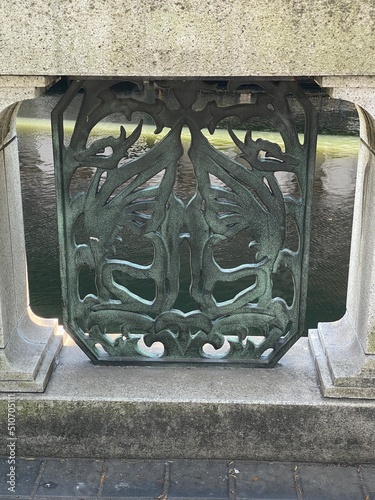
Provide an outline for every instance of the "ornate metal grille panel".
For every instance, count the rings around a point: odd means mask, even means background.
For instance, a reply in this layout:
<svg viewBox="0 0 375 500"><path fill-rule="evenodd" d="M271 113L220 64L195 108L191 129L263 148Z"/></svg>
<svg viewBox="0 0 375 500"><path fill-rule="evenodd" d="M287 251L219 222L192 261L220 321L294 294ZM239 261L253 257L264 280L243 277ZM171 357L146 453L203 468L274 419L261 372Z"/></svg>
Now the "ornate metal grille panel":
<svg viewBox="0 0 375 500"><path fill-rule="evenodd" d="M316 143L316 113L296 82L250 82L228 81L224 90L223 83L192 81L154 82L145 88L141 82L95 81L74 81L52 113L65 328L94 362L129 363L172 361L239 363L254 366L273 366L300 336L304 327L307 278L309 225ZM232 144L229 155L222 152L213 138L224 127ZM102 122L115 112L122 124L115 135L102 137L108 124ZM290 102L299 107L305 123L305 133L298 135ZM189 195L181 195L178 188L186 170L195 181ZM188 302L181 307L182 266L188 267ZM279 141L265 132L255 140L254 130L265 124L279 134ZM152 137L143 134L151 122L156 129ZM77 111L73 129L67 118L72 110ZM286 177L294 186L293 193L284 186ZM230 95L237 97L235 102L225 102ZM189 256L183 264L182 254Z"/></svg>

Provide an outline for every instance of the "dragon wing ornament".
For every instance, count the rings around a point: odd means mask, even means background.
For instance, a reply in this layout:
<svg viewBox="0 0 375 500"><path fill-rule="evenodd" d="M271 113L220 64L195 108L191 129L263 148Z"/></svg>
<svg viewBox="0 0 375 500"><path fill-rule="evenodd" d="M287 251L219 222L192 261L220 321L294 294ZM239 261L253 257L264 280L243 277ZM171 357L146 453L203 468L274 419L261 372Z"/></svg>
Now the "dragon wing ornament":
<svg viewBox="0 0 375 500"><path fill-rule="evenodd" d="M138 90L125 94L117 90L118 81L74 82L54 111L52 115L58 208L65 327L94 362L117 363L138 363L160 361L218 362L248 364L252 366L272 366L302 333L305 304L308 249L308 230L316 130L314 110L296 83L287 82L264 82L254 102L221 106L215 101L198 104L203 92L217 92L214 84L194 81L154 82L158 95L151 98L139 82L127 83ZM182 138L186 130L191 138L188 152L196 187L189 199L184 201L176 194L176 176L184 150ZM254 140L250 127L242 141L230 122L233 117L245 127L257 115L265 119L280 133L283 145L263 137ZM188 292L196 307L186 312L174 308L180 292L181 249L185 242L189 248L190 286ZM204 134L204 128L212 134L224 120L229 120L228 128L229 136L238 152L238 159L222 154ZM217 259L222 246L245 235L247 249L239 265ZM92 130L113 112L124 118L117 137L109 136L91 141ZM166 127L168 132L140 155L133 157L129 154L143 135L146 121L155 124L157 137ZM300 141L293 119L288 100L291 91L304 110L306 118L304 141ZM68 142L64 133L64 112L84 91L74 129ZM285 270L292 276L293 287L291 304L275 292L275 278ZM296 176L301 196L293 198L284 193L279 184L279 173ZM75 193L72 188L75 176L88 169L91 177L87 189ZM125 249L151 247L152 259L147 263L140 263ZM288 220L292 220L298 234L298 248L288 248ZM153 282L153 296L146 297L139 286L136 290L128 283ZM80 284L84 277L89 272L93 283L90 293L83 293ZM233 296L222 299L216 290L240 286ZM229 82L227 89L235 90L242 82ZM123 245L125 254L117 251Z"/></svg>

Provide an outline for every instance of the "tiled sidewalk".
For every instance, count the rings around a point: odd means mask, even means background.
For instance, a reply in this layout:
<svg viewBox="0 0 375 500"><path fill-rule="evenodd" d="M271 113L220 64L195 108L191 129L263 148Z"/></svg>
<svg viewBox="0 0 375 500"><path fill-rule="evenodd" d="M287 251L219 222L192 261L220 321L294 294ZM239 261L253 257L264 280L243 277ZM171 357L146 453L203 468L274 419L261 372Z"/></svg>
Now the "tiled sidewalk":
<svg viewBox="0 0 375 500"><path fill-rule="evenodd" d="M148 499L171 500L205 499L220 500L224 499L237 500L251 499L346 500L375 500L375 465L360 465L356 466L269 462L236 461L232 462L192 460L130 460L58 459L54 458L42 459L25 458L17 459L16 466L16 492L8 491L7 478L11 468L4 456L0 461L0 499L40 500L97 499L113 500Z"/></svg>

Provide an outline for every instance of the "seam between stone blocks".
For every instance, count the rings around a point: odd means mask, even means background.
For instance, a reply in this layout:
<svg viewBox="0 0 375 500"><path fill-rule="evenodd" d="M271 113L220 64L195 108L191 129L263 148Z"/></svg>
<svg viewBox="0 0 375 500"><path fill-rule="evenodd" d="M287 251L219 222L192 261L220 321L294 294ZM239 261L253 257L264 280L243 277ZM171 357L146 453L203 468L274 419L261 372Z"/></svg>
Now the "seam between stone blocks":
<svg viewBox="0 0 375 500"><path fill-rule="evenodd" d="M17 136L15 135L13 138L8 141L2 146L0 148L0 152L1 152L5 149L15 140L16 140Z"/></svg>
<svg viewBox="0 0 375 500"><path fill-rule="evenodd" d="M362 467L363 466L359 465L357 467L357 474L359 479L360 485L362 491L363 497L364 500L370 500L371 496L368 489L363 475Z"/></svg>
<svg viewBox="0 0 375 500"><path fill-rule="evenodd" d="M102 467L102 470L100 475L98 489L96 498L102 498L103 490L108 468L108 467L105 462Z"/></svg>
<svg viewBox="0 0 375 500"><path fill-rule="evenodd" d="M361 138L360 140L363 145L375 156L375 150L372 148Z"/></svg>
<svg viewBox="0 0 375 500"><path fill-rule="evenodd" d="M298 464L296 464L293 469L293 476L294 486L296 494L298 500L303 500L303 492L300 474Z"/></svg>
<svg viewBox="0 0 375 500"><path fill-rule="evenodd" d="M36 481L35 482L34 487L30 495L30 500L33 500L37 492L40 482L46 466L46 460L42 460L41 464Z"/></svg>
<svg viewBox="0 0 375 500"><path fill-rule="evenodd" d="M157 498L161 500L167 500L169 493L170 482L171 474L171 462L167 461L164 465L164 475L162 489L161 495Z"/></svg>

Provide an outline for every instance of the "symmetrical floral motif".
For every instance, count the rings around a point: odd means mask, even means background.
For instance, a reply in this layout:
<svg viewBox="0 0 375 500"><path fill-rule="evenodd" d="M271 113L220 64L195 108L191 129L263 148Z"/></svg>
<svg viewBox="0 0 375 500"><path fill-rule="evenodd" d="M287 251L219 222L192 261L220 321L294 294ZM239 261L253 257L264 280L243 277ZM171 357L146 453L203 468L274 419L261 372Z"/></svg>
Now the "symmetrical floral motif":
<svg viewBox="0 0 375 500"><path fill-rule="evenodd" d="M173 93L173 105L155 97L150 103L141 95L137 98L112 90L117 81L90 81L73 83L52 114L64 304L64 323L67 330L94 362L137 363L148 361L172 361L244 363L256 366L273 366L301 334L304 321L310 208L316 134L315 112L297 84L293 82L258 82L254 102L220 106L213 100L200 107L195 105L201 92L215 89L215 85L194 81L154 82L155 87ZM260 138L253 140L252 131L248 130L244 139L228 125L229 134L240 153L238 159L233 159L216 149L204 135L203 128L213 134L221 121L232 118L244 125L257 116L265 120L281 135L283 145ZM196 180L195 192L186 202L175 193L176 178L179 162L185 151L181 132L187 128L191 136L189 155ZM233 267L229 261L225 268L218 260L216 252L220 245L236 238L242 232L249 234L249 261ZM188 243L190 254L190 295L197 309L184 312L174 307L180 290L181 245ZM141 114L155 122L157 135L169 128L169 132L142 155L130 159L130 152L141 136L144 125ZM119 127L119 138L107 137L89 141L94 126L114 112L124 116L124 126ZM125 237L127 246L147 245L152 249L153 259L147 264L136 262L127 255L118 255L118 247ZM64 145L64 112L83 89L83 96L69 145ZM290 303L275 292L275 277L287 269L294 287ZM288 101L291 93L304 111L306 125L303 140L299 138ZM127 286L128 277L136 281L148 280L154 284L154 296L147 299ZM300 193L295 197L284 194L278 181L280 174L294 175ZM238 281L247 283L234 297L219 301L214 291ZM73 194L73 177L80 171L89 171L91 177L87 189ZM297 236L296 249L288 248L288 226L292 220ZM91 274L94 283L91 292L83 294L80 282L86 274ZM139 123L128 135L125 123L133 118ZM237 89L243 82L229 82L228 88Z"/></svg>

